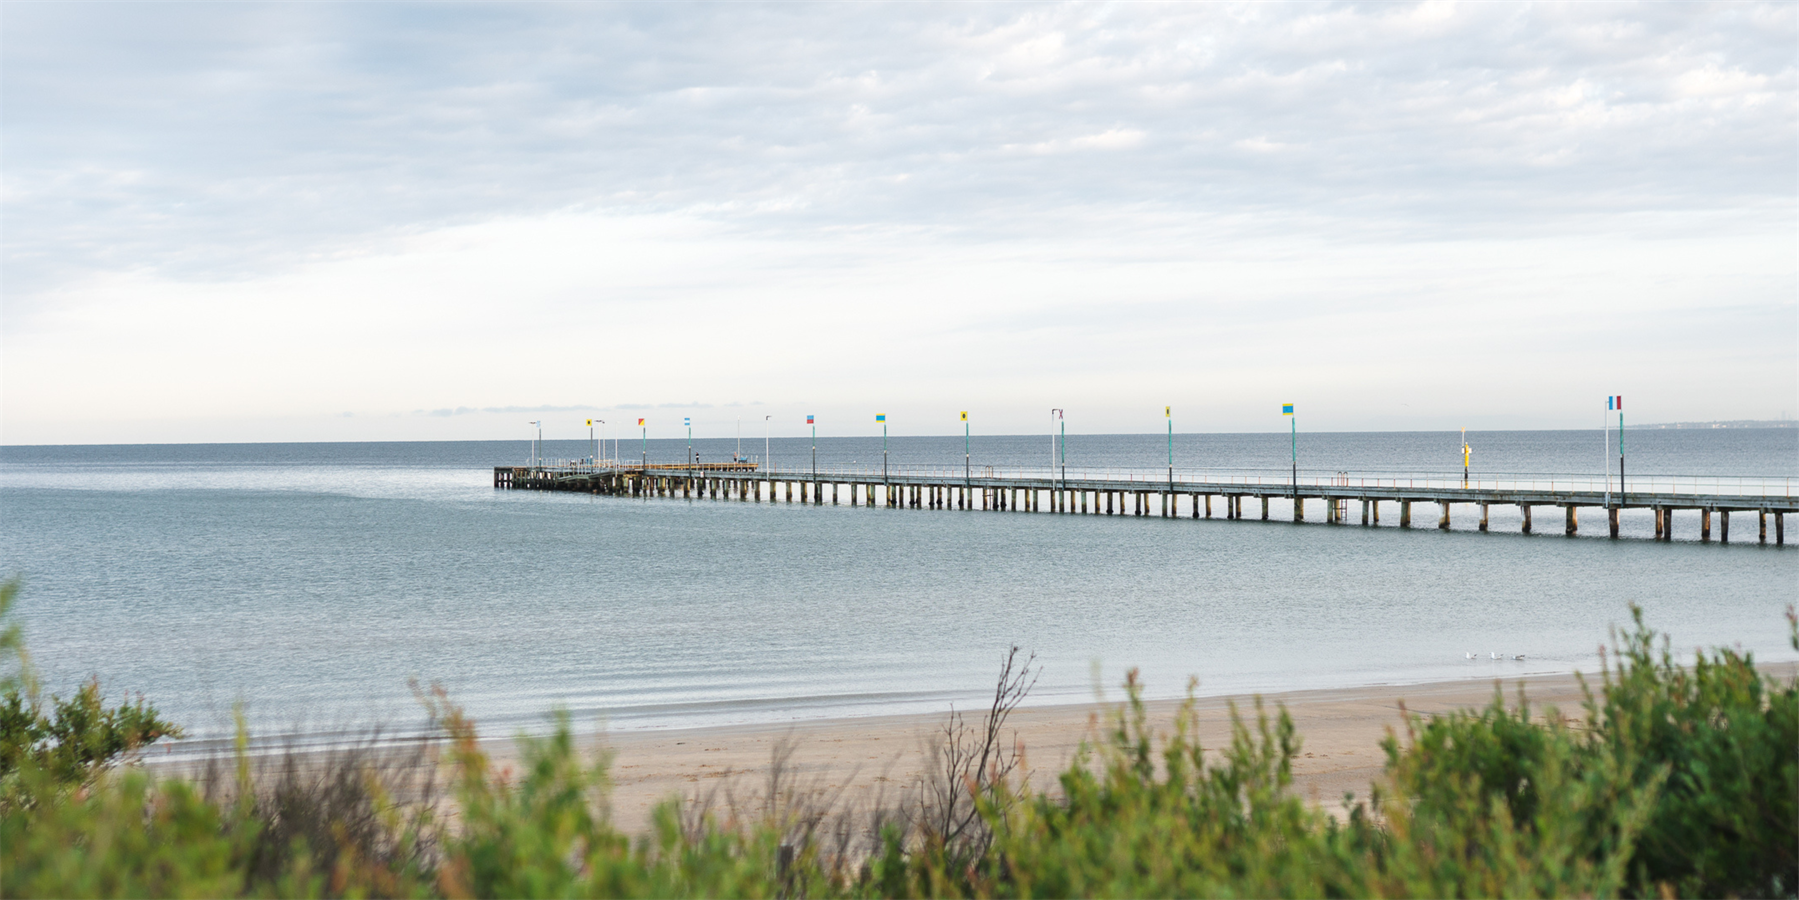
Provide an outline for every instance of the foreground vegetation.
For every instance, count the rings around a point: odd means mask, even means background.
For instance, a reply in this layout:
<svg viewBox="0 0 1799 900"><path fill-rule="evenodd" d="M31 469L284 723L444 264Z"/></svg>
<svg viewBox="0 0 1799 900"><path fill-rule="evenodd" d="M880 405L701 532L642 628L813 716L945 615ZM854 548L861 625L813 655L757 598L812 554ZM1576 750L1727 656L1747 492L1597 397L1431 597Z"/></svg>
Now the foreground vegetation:
<svg viewBox="0 0 1799 900"><path fill-rule="evenodd" d="M605 813L607 758L580 756L565 719L552 737L526 741L521 772L502 775L481 752L474 725L440 692L423 692L442 740L399 747L376 739L326 754L249 754L240 728L239 747L182 778L156 777L120 760L175 729L142 700L107 709L92 683L71 699L41 702L14 630L0 630L0 652L10 654L0 755L0 894L7 896L1190 896L1793 896L1799 883L1799 684L1760 676L1748 656L1721 649L1679 666L1638 617L1577 719L1496 698L1486 709L1408 721L1385 742L1388 780L1339 822L1289 790L1300 739L1284 709L1235 716L1230 745L1201 755L1190 703L1160 731L1148 721L1134 677L1104 736L1061 774L1057 792L1036 792L1014 777L1018 760L1004 735L1005 718L1031 687L1031 661L1009 657L985 717L971 724L952 717L933 746L935 775L895 802L851 808L797 788L777 751L765 790L754 804L663 804L651 835L634 838L612 828ZM0 589L0 623L15 591Z"/></svg>

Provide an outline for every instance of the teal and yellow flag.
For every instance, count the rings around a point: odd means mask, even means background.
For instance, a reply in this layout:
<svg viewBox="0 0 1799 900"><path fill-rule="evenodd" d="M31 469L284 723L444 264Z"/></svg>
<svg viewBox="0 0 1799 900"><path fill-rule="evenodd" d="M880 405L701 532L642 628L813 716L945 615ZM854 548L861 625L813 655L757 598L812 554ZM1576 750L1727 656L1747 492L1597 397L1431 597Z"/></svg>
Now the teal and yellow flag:
<svg viewBox="0 0 1799 900"><path fill-rule="evenodd" d="M1282 415L1294 415L1294 404L1289 403L1282 406Z"/></svg>

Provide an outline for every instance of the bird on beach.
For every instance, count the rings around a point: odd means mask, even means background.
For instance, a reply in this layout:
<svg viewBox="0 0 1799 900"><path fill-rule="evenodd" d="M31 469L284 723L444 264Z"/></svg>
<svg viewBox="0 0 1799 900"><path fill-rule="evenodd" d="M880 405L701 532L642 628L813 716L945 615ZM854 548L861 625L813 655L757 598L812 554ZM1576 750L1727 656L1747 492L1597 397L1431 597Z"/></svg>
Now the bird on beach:
<svg viewBox="0 0 1799 900"><path fill-rule="evenodd" d="M1526 658L1524 654L1518 654L1514 656L1513 655L1513 659L1517 661L1522 661Z"/></svg>
<svg viewBox="0 0 1799 900"><path fill-rule="evenodd" d="M1465 659L1470 660L1476 659L1476 655L1471 652L1465 652Z"/></svg>
<svg viewBox="0 0 1799 900"><path fill-rule="evenodd" d="M1490 659L1495 660L1500 660L1502 657L1495 652L1491 652L1490 655Z"/></svg>

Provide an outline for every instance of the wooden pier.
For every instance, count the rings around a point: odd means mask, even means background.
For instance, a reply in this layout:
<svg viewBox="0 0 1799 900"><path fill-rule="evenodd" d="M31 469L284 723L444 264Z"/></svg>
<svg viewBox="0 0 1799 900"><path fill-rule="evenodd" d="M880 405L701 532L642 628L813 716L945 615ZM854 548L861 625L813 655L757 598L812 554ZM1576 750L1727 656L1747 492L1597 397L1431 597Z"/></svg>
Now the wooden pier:
<svg viewBox="0 0 1799 900"><path fill-rule="evenodd" d="M1308 501L1315 501L1328 525L1350 522L1351 504L1359 504L1360 525L1379 525L1383 503L1396 507L1400 527L1413 527L1413 505L1426 504L1440 529L1449 530L1454 506L1478 508L1479 531L1487 531L1491 506L1517 506L1524 534L1533 532L1533 510L1560 511L1547 525L1571 536L1578 533L1580 509L1592 510L1603 516L1611 538L1619 535L1619 512L1625 508L1653 510L1656 539L1673 540L1676 513L1696 514L1700 539L1730 541L1731 514L1754 514L1758 542L1784 545L1784 515L1799 510L1799 498L1789 493L1704 492L1646 476L1650 488L1622 493L1524 480L1456 484L1444 477L1355 479L1340 477L1295 484L1182 474L1158 480L1159 473L1140 473L1125 477L1088 474L1074 479L1052 475L932 472L882 475L865 471L765 472L752 463L495 467L493 487L627 496L840 505L916 509L1240 519L1252 515L1268 521L1273 502L1289 503L1293 522L1306 521Z"/></svg>

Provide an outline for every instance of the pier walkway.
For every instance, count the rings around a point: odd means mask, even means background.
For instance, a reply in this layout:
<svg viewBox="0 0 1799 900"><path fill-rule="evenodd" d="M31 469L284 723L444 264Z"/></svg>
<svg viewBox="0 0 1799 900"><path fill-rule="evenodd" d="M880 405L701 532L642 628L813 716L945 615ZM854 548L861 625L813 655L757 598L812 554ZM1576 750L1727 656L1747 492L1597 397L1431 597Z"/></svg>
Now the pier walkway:
<svg viewBox="0 0 1799 900"><path fill-rule="evenodd" d="M1075 514L1214 518L1239 519L1251 514L1269 520L1273 503L1287 505L1294 522L1306 521L1309 500L1322 507L1323 521L1335 525L1350 521L1352 503L1358 504L1361 525L1379 524L1383 503L1396 504L1400 527L1412 527L1414 504L1435 504L1437 528L1449 529L1453 506L1478 507L1479 530L1486 531L1492 505L1518 507L1524 534L1533 532L1533 509L1557 509L1563 533L1577 535L1581 508L1602 513L1611 537L1618 535L1620 510L1652 509L1657 539L1672 540L1675 512L1697 513L1700 539L1729 542L1732 513L1756 515L1757 541L1774 543L1784 545L1784 515L1799 510L1791 477L1631 476L1625 493L1595 477L1576 475L1484 475L1464 481L1459 474L1401 475L1390 473L1299 473L1297 483L1287 472L1228 470L1076 470L912 467L766 470L754 463L642 464L602 462L494 468L494 487L628 496L821 504L917 509L1040 512Z"/></svg>

